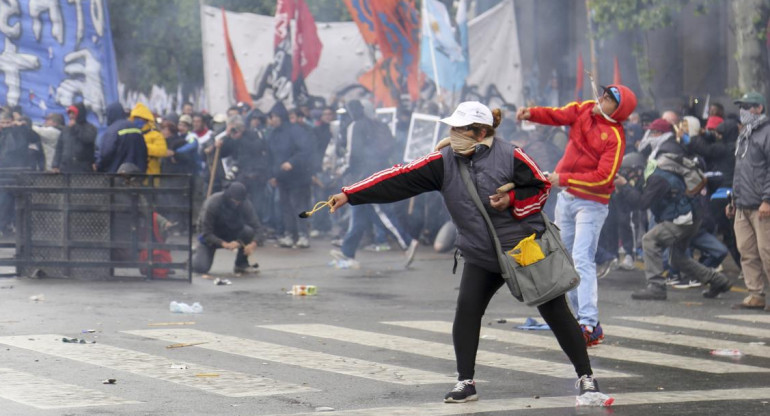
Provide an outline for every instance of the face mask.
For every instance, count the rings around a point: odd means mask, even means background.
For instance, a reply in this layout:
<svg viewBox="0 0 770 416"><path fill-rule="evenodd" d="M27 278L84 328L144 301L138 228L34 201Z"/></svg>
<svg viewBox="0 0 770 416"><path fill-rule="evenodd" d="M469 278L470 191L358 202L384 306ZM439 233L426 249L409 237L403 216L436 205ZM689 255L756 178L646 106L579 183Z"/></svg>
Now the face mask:
<svg viewBox="0 0 770 416"><path fill-rule="evenodd" d="M743 109L739 109L740 115L740 121L742 125L748 125L752 123L762 116L760 115L752 113L750 110Z"/></svg>
<svg viewBox="0 0 770 416"><path fill-rule="evenodd" d="M146 124L147 124L146 120L138 118L137 117L134 121L134 123L135 127L141 129L139 130L143 130Z"/></svg>
<svg viewBox="0 0 770 416"><path fill-rule="evenodd" d="M469 156L475 152L475 146L479 143L474 137L470 137L466 136L459 132L453 129L450 129L450 145L455 153L465 156Z"/></svg>

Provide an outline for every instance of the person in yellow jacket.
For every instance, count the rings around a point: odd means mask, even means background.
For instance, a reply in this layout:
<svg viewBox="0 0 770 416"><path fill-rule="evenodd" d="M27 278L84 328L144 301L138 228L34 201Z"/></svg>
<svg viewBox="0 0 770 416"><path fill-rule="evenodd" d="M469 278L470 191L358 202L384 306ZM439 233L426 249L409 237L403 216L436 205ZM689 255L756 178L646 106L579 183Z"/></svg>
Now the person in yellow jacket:
<svg viewBox="0 0 770 416"><path fill-rule="evenodd" d="M161 174L161 159L167 156L168 150L166 140L156 126L153 114L143 103L138 103L131 111L129 120L137 122L141 129L146 143L148 159L146 174ZM157 186L158 182L156 178L155 185Z"/></svg>

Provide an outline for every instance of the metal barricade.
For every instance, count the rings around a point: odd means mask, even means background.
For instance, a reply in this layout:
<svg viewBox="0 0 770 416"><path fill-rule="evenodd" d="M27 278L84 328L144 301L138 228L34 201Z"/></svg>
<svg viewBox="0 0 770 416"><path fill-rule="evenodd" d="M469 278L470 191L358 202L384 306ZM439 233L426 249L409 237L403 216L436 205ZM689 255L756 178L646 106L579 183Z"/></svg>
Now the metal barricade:
<svg viewBox="0 0 770 416"><path fill-rule="evenodd" d="M10 245L16 249L13 257L0 255L0 266L15 266L17 276L89 279L165 279L191 282L190 264L193 232L192 209L193 182L191 175L130 175L91 173L75 173L63 174L27 172L20 174L0 174L0 192L11 192L15 198L15 240L11 243L5 241L0 246L6 250Z"/></svg>

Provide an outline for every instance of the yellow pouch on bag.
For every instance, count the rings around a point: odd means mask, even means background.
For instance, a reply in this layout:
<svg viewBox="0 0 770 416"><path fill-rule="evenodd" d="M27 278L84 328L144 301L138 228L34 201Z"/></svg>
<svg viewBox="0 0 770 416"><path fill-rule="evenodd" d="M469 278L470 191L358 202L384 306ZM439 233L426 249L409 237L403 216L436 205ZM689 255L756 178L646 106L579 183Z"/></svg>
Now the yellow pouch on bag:
<svg viewBox="0 0 770 416"><path fill-rule="evenodd" d="M535 240L536 234L533 234L523 239L512 249L506 254L510 255L521 266L527 266L537 262L545 258L544 254L540 246Z"/></svg>

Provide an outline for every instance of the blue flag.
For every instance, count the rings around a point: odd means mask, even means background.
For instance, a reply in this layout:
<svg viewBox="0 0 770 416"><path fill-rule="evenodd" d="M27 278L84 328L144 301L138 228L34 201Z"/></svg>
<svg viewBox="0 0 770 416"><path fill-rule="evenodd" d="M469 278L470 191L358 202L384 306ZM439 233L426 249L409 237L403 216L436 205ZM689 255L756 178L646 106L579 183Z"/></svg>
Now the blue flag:
<svg viewBox="0 0 770 416"><path fill-rule="evenodd" d="M20 105L25 114L35 121L41 121L46 114L55 112L64 115L69 105L82 101L90 111L89 121L96 125L104 124L104 112L107 104L118 101L116 65L106 0L85 0L74 2L66 0L44 2L24 1L2 2L0 9L0 103L12 106Z"/></svg>
<svg viewBox="0 0 770 416"><path fill-rule="evenodd" d="M456 91L462 89L469 71L466 1L461 0L458 6L457 21L457 32L453 26L446 7L439 0L424 0L422 14L422 31L420 68L425 74L442 88L452 91Z"/></svg>

